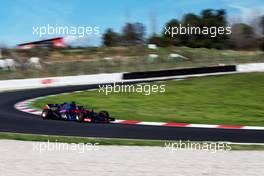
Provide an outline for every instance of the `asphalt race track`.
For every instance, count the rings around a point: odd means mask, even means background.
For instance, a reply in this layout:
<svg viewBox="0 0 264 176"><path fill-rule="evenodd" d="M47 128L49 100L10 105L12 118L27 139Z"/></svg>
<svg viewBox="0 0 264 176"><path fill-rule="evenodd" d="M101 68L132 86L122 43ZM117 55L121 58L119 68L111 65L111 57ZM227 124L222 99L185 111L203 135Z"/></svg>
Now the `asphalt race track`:
<svg viewBox="0 0 264 176"><path fill-rule="evenodd" d="M37 89L26 90L11 92L4 92L0 93L0 132L10 132L36 134L57 135L73 136L94 137L121 138L140 139L174 140L182 140L205 141L222 141L250 143L264 143L264 130L219 129L199 128L170 127L137 125L115 124L91 124L62 121L50 120L43 120L38 116L19 111L14 108L14 104L18 102L26 99L58 93L89 89L99 87L96 85L88 85L84 86L77 86Z"/></svg>

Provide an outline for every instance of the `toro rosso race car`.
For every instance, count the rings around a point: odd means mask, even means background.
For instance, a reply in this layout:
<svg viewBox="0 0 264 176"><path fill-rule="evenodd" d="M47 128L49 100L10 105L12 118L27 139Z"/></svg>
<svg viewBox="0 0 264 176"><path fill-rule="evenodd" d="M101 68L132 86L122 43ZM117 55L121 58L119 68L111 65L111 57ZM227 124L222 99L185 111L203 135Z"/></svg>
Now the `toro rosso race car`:
<svg viewBox="0 0 264 176"><path fill-rule="evenodd" d="M43 119L53 119L64 120L81 122L96 123L110 123L110 121L114 121L115 119L111 117L107 111L101 111L98 113L94 112L93 110L87 109L82 106L78 106L73 102L69 103L57 104L48 104L44 107L42 112L41 115Z"/></svg>

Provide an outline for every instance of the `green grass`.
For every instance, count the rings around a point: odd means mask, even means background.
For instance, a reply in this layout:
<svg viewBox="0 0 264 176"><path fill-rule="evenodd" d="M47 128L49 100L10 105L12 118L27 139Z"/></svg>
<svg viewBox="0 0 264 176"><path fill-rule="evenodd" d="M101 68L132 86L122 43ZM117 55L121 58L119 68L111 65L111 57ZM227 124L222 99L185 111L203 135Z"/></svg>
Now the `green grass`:
<svg viewBox="0 0 264 176"><path fill-rule="evenodd" d="M47 142L72 143L89 143L103 145L108 145L129 146L154 146L165 147L165 143L179 143L179 141L172 141L150 140L139 140L131 139L103 138L80 137L66 136L43 135L29 134L9 133L1 132L0 133L0 140L13 140L26 141ZM264 145L250 144L228 144L231 148L231 150L258 150L263 151L264 149ZM183 143L190 143L195 141L180 141ZM195 144L199 144L198 143L202 144L202 142L195 142Z"/></svg>
<svg viewBox="0 0 264 176"><path fill-rule="evenodd" d="M137 146L164 146L164 141L154 140L140 140L126 139L122 139L112 138L114 139L108 138L101 138L83 137L63 136L47 135L27 134L14 133L10 133L0 132L0 139L18 140L23 141L28 141L45 142L49 141L50 142L72 143L98 143L101 145L116 145Z"/></svg>
<svg viewBox="0 0 264 176"><path fill-rule="evenodd" d="M125 119L145 121L176 122L192 123L213 124L239 125L264 126L264 93L263 89L264 85L264 73L251 73L247 74L239 74L194 78L181 81L169 81L157 84L166 84L166 93L153 93L147 96L142 93L112 93L107 96L101 92L97 91L88 91L66 95L62 95L41 99L34 102L33 106L41 108L48 103L60 103L64 102L75 101L79 104L87 106L97 111L102 110L108 110L112 116L118 119Z"/></svg>

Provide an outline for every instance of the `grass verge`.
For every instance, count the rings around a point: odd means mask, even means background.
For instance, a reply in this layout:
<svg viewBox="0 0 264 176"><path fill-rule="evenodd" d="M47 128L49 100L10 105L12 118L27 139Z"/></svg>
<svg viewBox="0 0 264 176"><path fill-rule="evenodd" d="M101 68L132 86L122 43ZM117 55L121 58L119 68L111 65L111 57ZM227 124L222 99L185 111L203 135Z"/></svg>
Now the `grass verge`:
<svg viewBox="0 0 264 176"><path fill-rule="evenodd" d="M171 141L151 140L147 140L125 139L119 139L113 138L115 139L107 138L99 138L83 137L61 136L46 135L28 134L12 133L0 132L0 140L2 139L13 140L26 141L45 142L49 141L50 142L71 143L97 143L100 145L108 145L129 146L154 146L165 147L165 143L176 143L180 141ZM230 144L231 148L231 150L264 150L264 145L250 144ZM190 142L192 141L187 141ZM197 142L200 143L202 142Z"/></svg>
<svg viewBox="0 0 264 176"><path fill-rule="evenodd" d="M104 110L109 111L112 116L118 119L123 119L145 121L168 122L196 123L201 124L214 124L237 125L260 126L264 126L264 110L263 106L264 102L264 93L263 89L264 85L264 73L249 73L245 74L239 74L216 76L203 77L190 79L182 81L170 81L159 83L151 83L154 84L165 84L165 93L151 93L149 96L144 93L111 93L107 95L97 90L49 97L35 101L32 105L38 108L42 108L46 103L59 103L75 101L76 103L93 109L97 111Z"/></svg>

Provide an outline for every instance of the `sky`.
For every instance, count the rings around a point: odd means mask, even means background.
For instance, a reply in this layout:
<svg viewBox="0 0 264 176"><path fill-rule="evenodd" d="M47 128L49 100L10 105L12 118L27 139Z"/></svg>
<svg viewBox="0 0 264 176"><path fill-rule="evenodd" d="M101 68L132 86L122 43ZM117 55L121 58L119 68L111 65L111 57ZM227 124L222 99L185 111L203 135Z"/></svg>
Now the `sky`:
<svg viewBox="0 0 264 176"><path fill-rule="evenodd" d="M156 33L160 33L165 23L174 18L180 19L184 14L192 12L198 14L204 9L210 8L213 9L226 9L229 21L234 22L244 22L249 23L257 16L264 14L264 0L175 0L117 0L55 0L14 0L10 1L4 0L0 0L0 14L1 18L0 23L0 45L9 46L14 46L21 43L55 37L58 35L47 35L40 37L39 35L33 34L33 27L50 25L67 26L72 26L76 27L81 26L98 26L100 30L100 35L90 35L82 41L83 44L90 45L100 45L102 35L107 28L112 28L117 32L121 32L122 27L127 22L142 22L146 27L146 31L147 35L150 35L152 31L151 22L151 16L155 18Z"/></svg>

